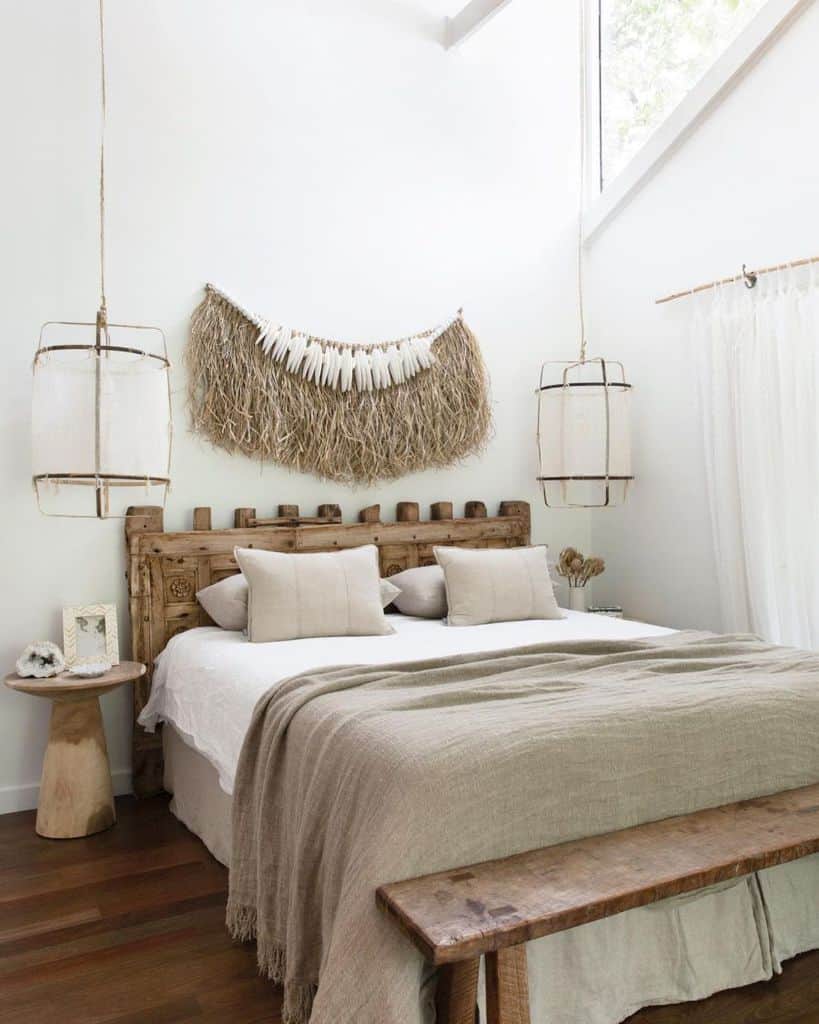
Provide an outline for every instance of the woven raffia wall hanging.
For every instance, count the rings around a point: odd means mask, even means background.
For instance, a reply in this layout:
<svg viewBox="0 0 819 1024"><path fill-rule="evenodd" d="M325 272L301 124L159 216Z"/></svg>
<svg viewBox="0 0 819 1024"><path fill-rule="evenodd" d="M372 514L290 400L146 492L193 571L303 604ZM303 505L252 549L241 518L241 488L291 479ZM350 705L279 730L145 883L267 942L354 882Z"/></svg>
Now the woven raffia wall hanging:
<svg viewBox="0 0 819 1024"><path fill-rule="evenodd" d="M445 325L408 338L371 345L353 345L319 338L275 324L250 313L210 284L203 300L193 314L187 354L189 397L194 428L218 446L344 483L371 483L425 469L447 467L483 449L492 427L487 375L476 339L459 315Z"/></svg>

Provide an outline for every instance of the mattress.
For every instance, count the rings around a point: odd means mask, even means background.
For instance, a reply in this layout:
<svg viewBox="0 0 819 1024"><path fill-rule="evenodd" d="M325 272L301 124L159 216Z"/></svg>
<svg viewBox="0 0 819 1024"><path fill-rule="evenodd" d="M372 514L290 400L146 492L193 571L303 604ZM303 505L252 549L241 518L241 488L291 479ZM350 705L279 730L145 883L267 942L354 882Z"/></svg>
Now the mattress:
<svg viewBox="0 0 819 1024"><path fill-rule="evenodd" d="M819 857L812 857L706 890L629 912L528 944L528 954L533 1024L616 1024L643 1006L700 999L714 992L770 978L785 958L819 946ZM166 787L173 792L172 810L223 863L230 863L230 794L241 744L257 699L273 685L298 672L325 665L421 659L440 654L501 649L554 639L651 636L670 631L640 623L572 613L564 621L508 623L454 629L441 623L398 616L390 617L396 631L392 636L292 641L261 645L248 643L241 635L212 628L191 630L173 639L159 661L151 700L140 720L150 725L165 720ZM426 1021L434 1020L429 984L420 992Z"/></svg>

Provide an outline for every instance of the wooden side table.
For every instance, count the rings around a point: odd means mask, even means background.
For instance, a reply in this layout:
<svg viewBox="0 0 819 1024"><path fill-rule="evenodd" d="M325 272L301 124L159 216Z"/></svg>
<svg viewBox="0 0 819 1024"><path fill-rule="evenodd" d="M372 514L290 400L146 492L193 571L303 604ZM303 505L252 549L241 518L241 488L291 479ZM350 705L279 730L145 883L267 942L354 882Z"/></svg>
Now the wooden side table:
<svg viewBox="0 0 819 1024"><path fill-rule="evenodd" d="M48 744L44 758L36 822L36 833L47 838L71 838L87 836L111 827L116 821L108 754L98 696L146 674L146 665L136 662L122 662L100 677L82 679L64 673L48 678L23 678L14 673L5 678L6 685L14 690L51 699L53 703Z"/></svg>

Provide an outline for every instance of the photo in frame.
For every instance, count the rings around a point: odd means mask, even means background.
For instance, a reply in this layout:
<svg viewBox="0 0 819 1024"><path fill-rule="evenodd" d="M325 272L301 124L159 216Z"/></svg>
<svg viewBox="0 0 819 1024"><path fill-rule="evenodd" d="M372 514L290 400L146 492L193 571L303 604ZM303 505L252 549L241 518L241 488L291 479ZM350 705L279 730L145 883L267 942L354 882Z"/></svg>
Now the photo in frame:
<svg viewBox="0 0 819 1024"><path fill-rule="evenodd" d="M63 646L66 665L70 667L82 661L105 659L114 665L119 664L119 656L116 606L112 604L96 604L84 606L71 606L63 609Z"/></svg>

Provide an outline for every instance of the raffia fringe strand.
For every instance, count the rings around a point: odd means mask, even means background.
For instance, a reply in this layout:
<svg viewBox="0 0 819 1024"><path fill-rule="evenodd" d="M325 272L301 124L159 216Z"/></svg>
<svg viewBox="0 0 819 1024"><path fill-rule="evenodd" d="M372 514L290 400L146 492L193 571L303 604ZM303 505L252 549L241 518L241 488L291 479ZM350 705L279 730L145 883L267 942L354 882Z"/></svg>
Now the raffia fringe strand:
<svg viewBox="0 0 819 1024"><path fill-rule="evenodd" d="M191 414L194 428L217 446L340 482L369 484L430 468L445 468L483 450L491 434L491 410L487 376L476 339L462 319L458 318L432 342L434 364L402 384L376 391L344 391L320 385L270 358L256 342L258 328L250 318L217 292L209 289L192 316L190 341L186 353Z"/></svg>

